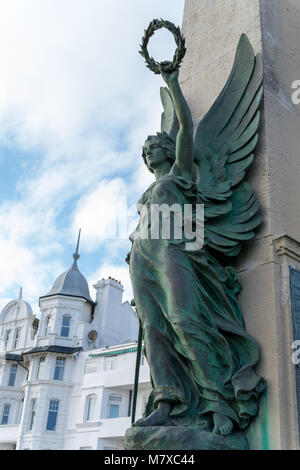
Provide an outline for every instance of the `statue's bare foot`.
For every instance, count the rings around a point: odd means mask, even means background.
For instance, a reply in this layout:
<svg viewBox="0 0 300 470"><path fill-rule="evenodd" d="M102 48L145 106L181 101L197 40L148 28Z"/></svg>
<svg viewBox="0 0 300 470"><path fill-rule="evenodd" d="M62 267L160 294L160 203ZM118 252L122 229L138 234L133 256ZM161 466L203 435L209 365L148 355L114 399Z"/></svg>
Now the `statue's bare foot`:
<svg viewBox="0 0 300 470"><path fill-rule="evenodd" d="M168 426L172 425L171 419L169 418L169 414L171 410L171 405L168 403L164 402L160 402L157 409L148 416L149 417L139 419L139 420L134 423L133 426Z"/></svg>
<svg viewBox="0 0 300 470"><path fill-rule="evenodd" d="M218 434L225 436L230 434L233 428L233 424L230 418L229 418L222 414L218 413L214 413L213 415L214 427L213 433Z"/></svg>

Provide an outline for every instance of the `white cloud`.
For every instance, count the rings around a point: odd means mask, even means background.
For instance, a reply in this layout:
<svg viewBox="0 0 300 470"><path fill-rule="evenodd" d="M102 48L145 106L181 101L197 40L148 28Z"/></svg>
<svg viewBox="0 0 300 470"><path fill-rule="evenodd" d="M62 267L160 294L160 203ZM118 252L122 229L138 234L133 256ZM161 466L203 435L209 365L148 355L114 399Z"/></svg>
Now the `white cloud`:
<svg viewBox="0 0 300 470"><path fill-rule="evenodd" d="M47 263L40 262L37 258L33 250L23 247L11 240L4 239L0 237L1 266L0 275L0 295L5 293L12 285L15 289L15 298L17 294L17 286L22 286L25 297L31 301L37 301L38 297L46 293L44 289L47 284L47 277L58 269L62 268L60 264L55 260L54 261L48 260Z"/></svg>
<svg viewBox="0 0 300 470"><path fill-rule="evenodd" d="M77 232L77 227L84 227L84 231L82 247L89 251L93 251L102 242L109 239L117 239L119 233L118 228L118 223L122 215L122 209L126 204L127 190L125 182L122 179L118 178L108 181L101 181L96 190L80 199L74 218L74 232Z"/></svg>
<svg viewBox="0 0 300 470"><path fill-rule="evenodd" d="M163 16L171 11L175 11L174 4L178 4L178 18L181 12L183 1L169 0L164 2L132 0L111 0L107 1L89 0L88 4L83 0L11 0L1 2L0 29L0 56L2 60L1 80L2 90L0 105L2 124L2 133L9 132L26 148L40 146L51 152L51 158L58 158L67 150L74 152L79 142L85 141L86 133L94 136L116 131L129 122L138 119L137 112L141 111L147 101L152 105L159 81L145 67L142 59L137 53L139 42L144 28L155 13ZM152 89L152 98L148 99Z"/></svg>
<svg viewBox="0 0 300 470"><path fill-rule="evenodd" d="M0 91L0 142L21 151L36 155L30 165L23 160L15 190L16 197L2 201L0 206L1 246L6 251L5 260L0 267L0 294L4 295L17 283L24 286L24 295L31 299L42 294L63 268L58 261L71 232L78 223L83 229L83 250L89 251L98 245L97 238L101 224L108 224L111 217L110 211L104 208L103 201L111 199L112 192L118 194L125 189L135 198L144 191L153 178L142 166L141 147L146 136L159 130L160 115L159 86L163 83L147 69L137 51L143 30L153 17L165 17L177 23L181 21L184 0L101 0L0 0L0 50L1 68ZM57 218L72 197L78 201L73 207L74 223L58 231ZM153 42L154 53L170 56L170 48L160 41L158 46ZM0 164L9 165L2 157Z"/></svg>

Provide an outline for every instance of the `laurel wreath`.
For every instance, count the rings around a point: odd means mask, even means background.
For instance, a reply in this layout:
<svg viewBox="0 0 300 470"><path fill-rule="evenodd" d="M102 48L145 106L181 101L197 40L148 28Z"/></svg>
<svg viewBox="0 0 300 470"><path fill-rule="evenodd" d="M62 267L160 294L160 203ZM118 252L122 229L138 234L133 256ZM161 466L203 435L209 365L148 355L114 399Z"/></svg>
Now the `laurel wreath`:
<svg viewBox="0 0 300 470"><path fill-rule="evenodd" d="M169 73L178 69L179 68L184 57L186 52L185 39L181 33L180 28L175 26L174 24L168 21L161 19L162 20L154 19L149 25L145 31L144 35L142 39L141 49L139 52L144 58L146 62L148 68L156 74L160 74L162 69L165 72ZM155 61L153 57L150 57L147 47L150 39L158 29L167 28L173 35L177 46L176 50L174 54L173 61L166 61L159 63Z"/></svg>

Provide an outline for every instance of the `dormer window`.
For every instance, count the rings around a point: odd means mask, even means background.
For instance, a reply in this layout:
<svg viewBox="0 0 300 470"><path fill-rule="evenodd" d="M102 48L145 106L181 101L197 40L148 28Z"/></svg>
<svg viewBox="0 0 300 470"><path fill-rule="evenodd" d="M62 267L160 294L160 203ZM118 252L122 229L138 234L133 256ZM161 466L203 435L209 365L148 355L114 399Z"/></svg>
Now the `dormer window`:
<svg viewBox="0 0 300 470"><path fill-rule="evenodd" d="M7 330L5 333L5 337L4 341L5 345L5 350L7 349L10 337L11 331L12 330Z"/></svg>
<svg viewBox="0 0 300 470"><path fill-rule="evenodd" d="M70 328L71 316L69 315L64 315L62 321L61 333L61 337L69 337Z"/></svg>
<svg viewBox="0 0 300 470"><path fill-rule="evenodd" d="M15 336L14 341L13 349L17 349L19 341L20 335L20 328L17 328L15 332Z"/></svg>

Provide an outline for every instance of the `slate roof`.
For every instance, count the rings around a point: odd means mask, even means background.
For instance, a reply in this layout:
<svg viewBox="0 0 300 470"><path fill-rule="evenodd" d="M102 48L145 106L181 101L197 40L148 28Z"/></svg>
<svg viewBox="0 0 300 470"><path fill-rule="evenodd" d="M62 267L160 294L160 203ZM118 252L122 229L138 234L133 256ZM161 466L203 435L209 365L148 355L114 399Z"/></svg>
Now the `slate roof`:
<svg viewBox="0 0 300 470"><path fill-rule="evenodd" d="M77 264L77 260L75 259L70 269L61 274L56 280L53 285L50 291L44 296L39 298L43 298L56 295L60 295L76 297L82 298L86 300L92 304L95 304L91 298L87 281L78 268Z"/></svg>
<svg viewBox="0 0 300 470"><path fill-rule="evenodd" d="M6 353L5 356L5 360L13 361L18 362L22 362L23 360L23 355L21 354Z"/></svg>
<svg viewBox="0 0 300 470"><path fill-rule="evenodd" d="M36 347L28 351L23 353L23 355L34 354L40 353L43 352L49 352L72 355L80 351L83 348L79 347L75 348L62 346L53 345L51 346L44 346Z"/></svg>

